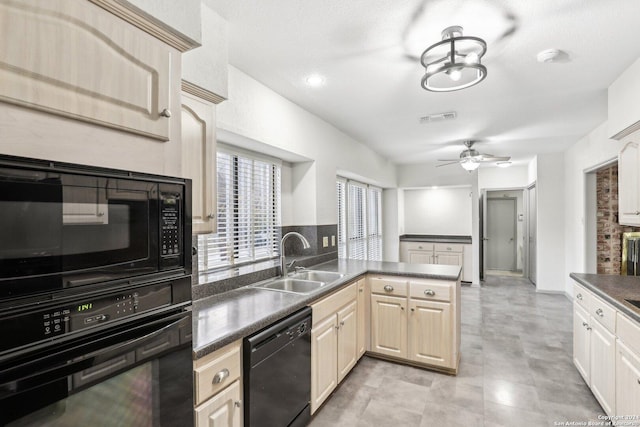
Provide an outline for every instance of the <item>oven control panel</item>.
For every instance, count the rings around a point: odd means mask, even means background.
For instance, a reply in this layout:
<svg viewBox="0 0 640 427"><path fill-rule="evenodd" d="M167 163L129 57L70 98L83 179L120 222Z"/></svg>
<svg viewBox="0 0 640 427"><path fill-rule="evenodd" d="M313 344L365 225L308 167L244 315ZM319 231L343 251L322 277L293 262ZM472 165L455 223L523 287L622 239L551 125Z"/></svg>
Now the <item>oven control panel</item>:
<svg viewBox="0 0 640 427"><path fill-rule="evenodd" d="M0 342L0 351L17 347L24 344L58 336L86 329L147 311L167 306L172 303L172 284L165 283L157 285L151 285L126 292L101 296L94 299L85 299L40 311L34 311L7 319L2 320L3 328L7 327L7 331L15 330L21 333L9 334Z"/></svg>

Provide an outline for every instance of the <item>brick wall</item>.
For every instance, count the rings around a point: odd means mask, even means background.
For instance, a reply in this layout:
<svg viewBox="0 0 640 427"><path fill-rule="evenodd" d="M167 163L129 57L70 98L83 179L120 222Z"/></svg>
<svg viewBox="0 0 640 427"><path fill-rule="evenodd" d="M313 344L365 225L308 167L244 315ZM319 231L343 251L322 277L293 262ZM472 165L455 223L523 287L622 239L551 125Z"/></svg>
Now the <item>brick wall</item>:
<svg viewBox="0 0 640 427"><path fill-rule="evenodd" d="M597 204L597 274L620 274L622 253L622 233L632 231L640 231L639 227L621 226L618 222L618 166L616 164L596 172Z"/></svg>

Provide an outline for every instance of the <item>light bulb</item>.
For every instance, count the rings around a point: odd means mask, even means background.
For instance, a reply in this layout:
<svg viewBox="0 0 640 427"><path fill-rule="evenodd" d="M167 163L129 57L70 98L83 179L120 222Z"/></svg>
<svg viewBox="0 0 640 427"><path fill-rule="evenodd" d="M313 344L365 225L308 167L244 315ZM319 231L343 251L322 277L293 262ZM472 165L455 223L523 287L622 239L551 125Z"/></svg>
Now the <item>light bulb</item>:
<svg viewBox="0 0 640 427"><path fill-rule="evenodd" d="M476 52L472 52L465 56L464 62L467 64L475 64L479 62L479 57L477 53Z"/></svg>
<svg viewBox="0 0 640 427"><path fill-rule="evenodd" d="M448 73L451 80L455 82L459 81L461 78L462 74L460 70L461 69L453 69L448 72Z"/></svg>
<svg viewBox="0 0 640 427"><path fill-rule="evenodd" d="M467 160L465 161L460 163L462 167L466 170L470 172L477 169L478 168L480 164L478 162L471 160Z"/></svg>

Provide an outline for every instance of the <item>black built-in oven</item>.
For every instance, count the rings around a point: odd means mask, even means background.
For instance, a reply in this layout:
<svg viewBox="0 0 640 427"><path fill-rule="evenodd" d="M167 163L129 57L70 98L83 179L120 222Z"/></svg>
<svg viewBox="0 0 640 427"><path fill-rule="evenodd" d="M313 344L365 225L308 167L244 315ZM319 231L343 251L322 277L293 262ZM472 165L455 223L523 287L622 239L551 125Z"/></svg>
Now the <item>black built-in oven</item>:
<svg viewBox="0 0 640 427"><path fill-rule="evenodd" d="M0 323L0 425L21 426L191 426L193 419L193 398L191 322L191 186L190 180L0 155Z"/></svg>
<svg viewBox="0 0 640 427"><path fill-rule="evenodd" d="M5 156L0 156L0 276L0 307L15 300L77 288L107 288L120 282L141 282L156 278L191 274L191 193L189 180Z"/></svg>

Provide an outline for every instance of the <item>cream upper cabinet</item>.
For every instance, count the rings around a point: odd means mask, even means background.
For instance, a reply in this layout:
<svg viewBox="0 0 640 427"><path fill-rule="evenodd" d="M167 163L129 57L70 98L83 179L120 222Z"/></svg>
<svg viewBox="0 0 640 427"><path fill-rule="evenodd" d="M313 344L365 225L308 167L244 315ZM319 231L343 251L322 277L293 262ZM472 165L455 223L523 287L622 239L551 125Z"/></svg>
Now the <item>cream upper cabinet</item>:
<svg viewBox="0 0 640 427"><path fill-rule="evenodd" d="M0 100L7 102L162 140L168 140L171 122L170 98L171 63L180 60L180 52L88 1L48 0L21 0L0 2Z"/></svg>
<svg viewBox="0 0 640 427"><path fill-rule="evenodd" d="M618 175L619 223L623 225L640 226L640 142L630 141L622 149L619 154L618 161Z"/></svg>
<svg viewBox="0 0 640 427"><path fill-rule="evenodd" d="M358 317L357 308L357 283L352 283L317 302L312 305L311 356L311 414L315 412L329 396L338 384L357 363L357 321Z"/></svg>
<svg viewBox="0 0 640 427"><path fill-rule="evenodd" d="M608 116L607 125L609 138L619 140L639 129L640 129L640 107L637 101L637 94L640 93L640 59L637 59L634 63L621 74L608 88Z"/></svg>
<svg viewBox="0 0 640 427"><path fill-rule="evenodd" d="M371 294L371 351L375 353L406 359L407 357L407 320L406 313L407 301L406 297L400 297Z"/></svg>
<svg viewBox="0 0 640 427"><path fill-rule="evenodd" d="M203 234L216 232L216 145L215 122L215 104L201 99L187 93L182 93L182 166L183 176L192 180L192 221L194 234Z"/></svg>

